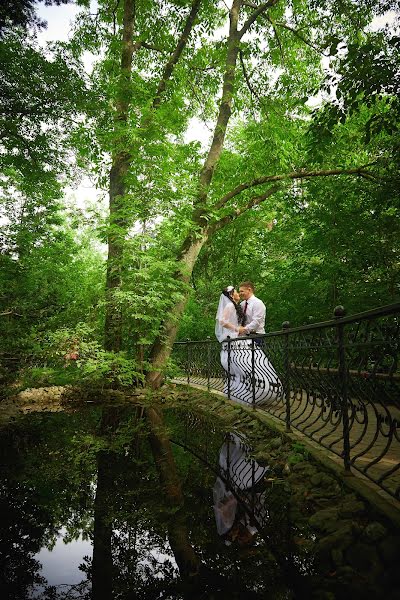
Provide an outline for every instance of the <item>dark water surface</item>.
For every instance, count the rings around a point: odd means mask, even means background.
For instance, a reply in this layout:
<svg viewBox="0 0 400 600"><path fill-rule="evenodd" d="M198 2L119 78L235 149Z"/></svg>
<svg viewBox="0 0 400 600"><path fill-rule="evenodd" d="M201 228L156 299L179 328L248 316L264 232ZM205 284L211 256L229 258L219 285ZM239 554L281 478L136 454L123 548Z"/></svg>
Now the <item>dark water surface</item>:
<svg viewBox="0 0 400 600"><path fill-rule="evenodd" d="M92 598L96 599L169 599L180 598L279 599L303 597L296 592L297 579L306 568L293 557L285 556L285 507L281 496L277 499L268 487L268 467L251 461L238 437L224 431L202 417L176 410L166 411L150 424L144 408L93 408L74 413L36 413L21 418L0 431L1 475L0 502L0 596L3 600Z"/></svg>

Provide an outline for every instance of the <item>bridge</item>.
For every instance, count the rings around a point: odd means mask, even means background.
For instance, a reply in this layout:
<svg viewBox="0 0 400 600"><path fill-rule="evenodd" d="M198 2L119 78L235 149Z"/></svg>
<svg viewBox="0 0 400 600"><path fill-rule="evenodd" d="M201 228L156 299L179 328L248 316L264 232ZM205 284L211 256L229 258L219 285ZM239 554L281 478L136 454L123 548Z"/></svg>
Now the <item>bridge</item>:
<svg viewBox="0 0 400 600"><path fill-rule="evenodd" d="M198 341L183 341L175 343L172 357L175 365L174 379L179 382L204 387L242 404L260 409L284 424L287 431L297 431L341 461L346 471L362 474L396 500L400 500L400 372L398 362L399 350L400 304L394 304L346 317L343 307L336 307L333 320L291 329L289 322L283 323L282 330L260 335L225 340L222 344L210 339Z"/></svg>

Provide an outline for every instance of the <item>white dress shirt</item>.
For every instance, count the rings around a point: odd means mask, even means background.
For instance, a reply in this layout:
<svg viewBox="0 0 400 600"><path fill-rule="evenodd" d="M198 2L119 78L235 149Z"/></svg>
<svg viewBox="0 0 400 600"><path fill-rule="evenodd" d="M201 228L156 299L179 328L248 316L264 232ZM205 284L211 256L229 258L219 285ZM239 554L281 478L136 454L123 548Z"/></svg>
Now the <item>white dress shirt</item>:
<svg viewBox="0 0 400 600"><path fill-rule="evenodd" d="M247 317L245 326L247 333L254 331L261 334L265 334L265 328L266 308L263 302L259 299L253 295L247 300L247 304L246 317ZM246 301L242 301L241 305L244 311Z"/></svg>

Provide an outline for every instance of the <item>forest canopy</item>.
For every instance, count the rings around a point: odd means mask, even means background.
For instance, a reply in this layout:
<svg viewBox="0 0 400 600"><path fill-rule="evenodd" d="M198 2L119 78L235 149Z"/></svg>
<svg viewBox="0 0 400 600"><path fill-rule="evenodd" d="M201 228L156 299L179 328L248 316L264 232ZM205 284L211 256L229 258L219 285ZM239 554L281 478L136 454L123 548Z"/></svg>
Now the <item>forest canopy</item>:
<svg viewBox="0 0 400 600"><path fill-rule="evenodd" d="M0 217L0 361L3 378L20 369L42 382L57 372L60 379L72 376L64 358L79 353L78 378L92 383L105 380L112 385L131 385L147 378L148 384L159 385L174 339L213 336L216 305L222 287L251 278L267 307L267 330L279 329L286 319L294 326L331 318L335 306L342 303L350 314L399 301L399 190L400 37L398 3L390 0L327 0L212 1L208 0L81 0L68 40L40 44L36 34L44 25L35 2L3 3L0 13L1 90ZM76 187L88 177L99 192L97 204L77 205L67 198L66 186Z"/></svg>

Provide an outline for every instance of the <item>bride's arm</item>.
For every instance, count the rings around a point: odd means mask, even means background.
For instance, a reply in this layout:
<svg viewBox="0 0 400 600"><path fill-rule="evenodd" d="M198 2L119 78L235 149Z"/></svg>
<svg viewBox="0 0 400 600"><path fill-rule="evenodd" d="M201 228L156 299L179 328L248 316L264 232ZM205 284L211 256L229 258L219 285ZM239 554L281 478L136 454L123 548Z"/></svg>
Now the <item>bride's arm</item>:
<svg viewBox="0 0 400 600"><path fill-rule="evenodd" d="M240 328L236 325L235 325L229 320L232 316L232 311L230 310L231 306L227 306L224 310L222 314L222 317L219 322L222 327L229 329L233 331L238 332Z"/></svg>

